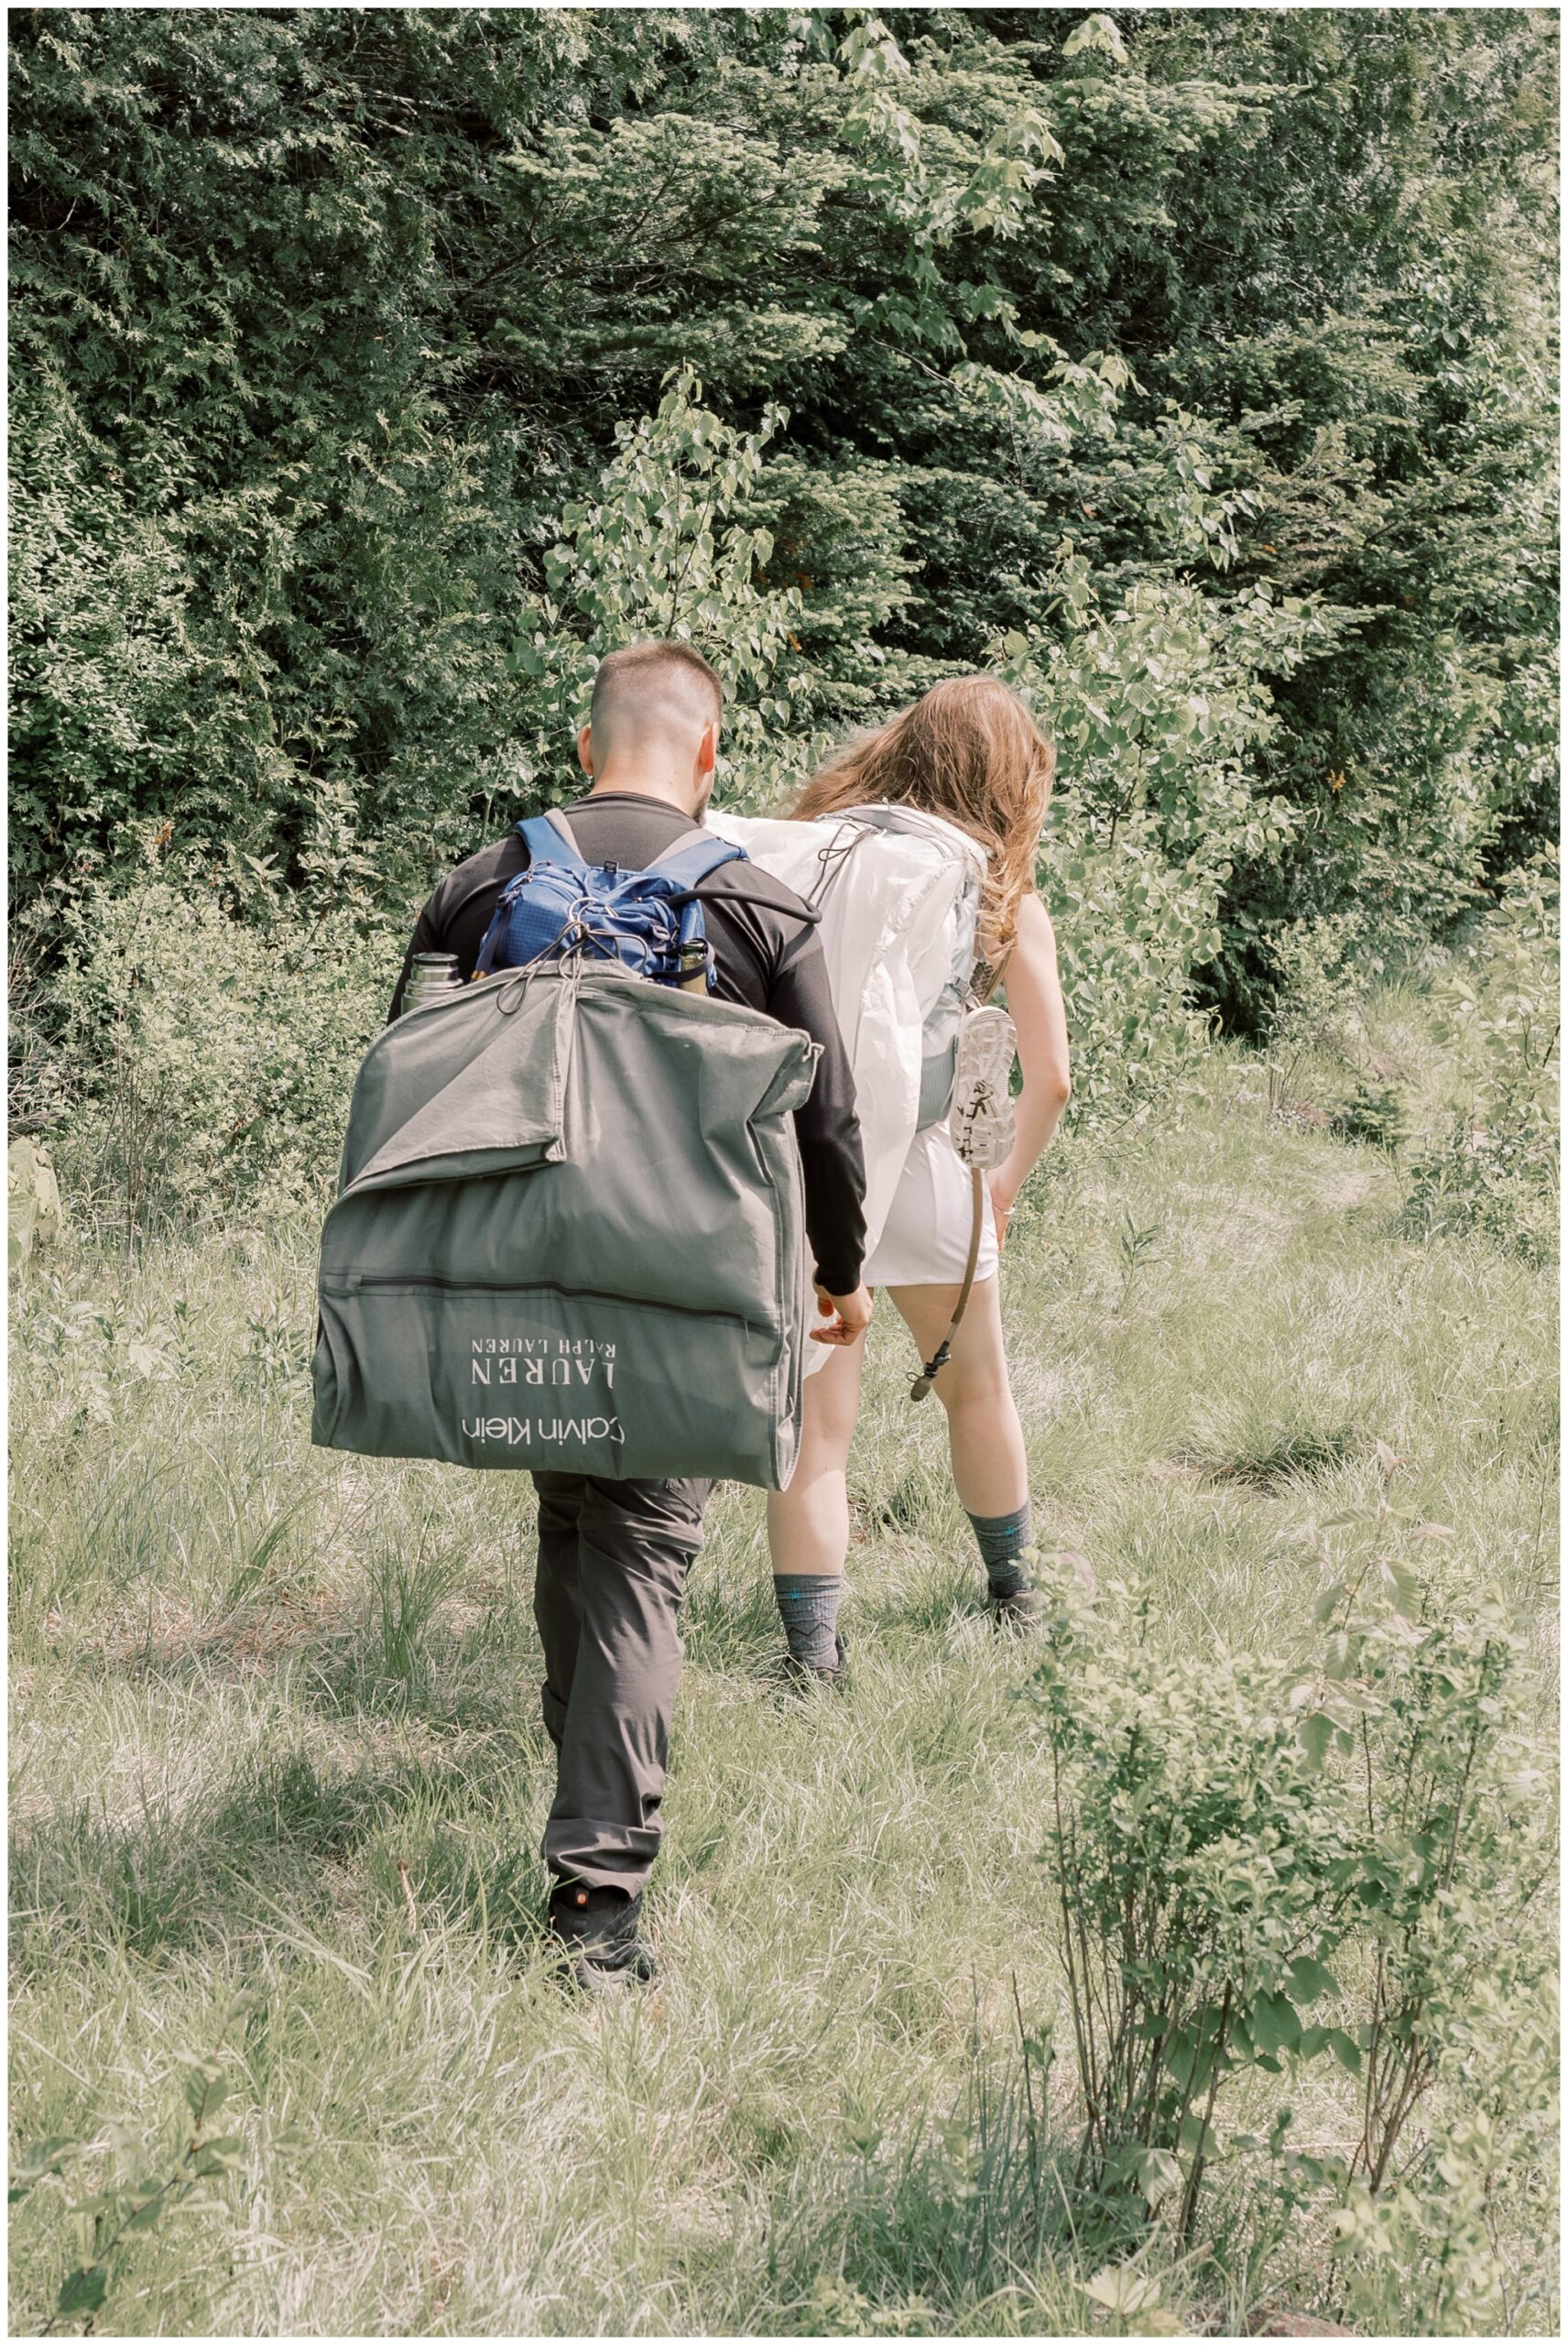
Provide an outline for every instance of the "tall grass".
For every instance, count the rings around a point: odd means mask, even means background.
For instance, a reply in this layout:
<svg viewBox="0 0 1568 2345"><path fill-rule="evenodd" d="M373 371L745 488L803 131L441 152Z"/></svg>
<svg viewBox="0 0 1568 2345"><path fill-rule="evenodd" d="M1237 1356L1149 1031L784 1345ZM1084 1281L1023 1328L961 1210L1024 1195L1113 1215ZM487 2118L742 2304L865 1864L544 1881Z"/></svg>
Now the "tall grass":
<svg viewBox="0 0 1568 2345"><path fill-rule="evenodd" d="M231 2075L239 2165L130 2247L108 2308L119 2331L276 2333L1082 2333L1105 2318L1083 2287L1105 2252L1073 2187L1062 1973L1043 1867L1048 1775L1020 1686L1028 1652L993 1640L933 1415L907 1407L907 1339L880 1313L855 1475L848 1695L800 1702L779 1693L759 1496L721 1491L690 1596L665 1847L650 1906L664 1976L652 1993L600 2009L569 2002L546 1974L538 1936L551 1757L538 1719L528 1483L313 1453L303 1371L313 1233L306 1227L212 1233L125 1264L75 1238L31 1271L14 1304L12 2136L154 2143L175 2123L183 2064L211 2053ZM1256 1068L1216 1053L1205 1097L1127 1146L1053 1164L1030 1192L1006 1258L1007 1304L1040 1516L1101 1577L1149 1587L1164 1635L1189 1651L1278 1642L1303 1621L1313 1585L1306 1527L1376 1492L1379 1442L1399 1456L1410 1504L1454 1529L1453 1571L1503 1585L1537 1615L1541 1715L1550 1712L1556 1405L1548 1274L1480 1241L1400 1235L1399 1181L1381 1154L1270 1117ZM1324 2238L1281 2217L1278 2173L1265 2157L1222 2178L1194 2252L1144 2251L1171 2318L1234 2328L1262 2303L1338 2301ZM1499 2174L1493 2211L1509 2285L1490 2327L1552 2328L1551 2178L1538 2135ZM67 2186L45 2185L18 2209L12 2242L12 2324L38 2331L76 2253ZM1296 2137L1325 2147L1355 2138L1354 2087L1313 2074L1296 2098ZM1426 2326L1421 2274L1401 2285L1399 2326ZM1431 2121L1464 2110L1460 2081Z"/></svg>

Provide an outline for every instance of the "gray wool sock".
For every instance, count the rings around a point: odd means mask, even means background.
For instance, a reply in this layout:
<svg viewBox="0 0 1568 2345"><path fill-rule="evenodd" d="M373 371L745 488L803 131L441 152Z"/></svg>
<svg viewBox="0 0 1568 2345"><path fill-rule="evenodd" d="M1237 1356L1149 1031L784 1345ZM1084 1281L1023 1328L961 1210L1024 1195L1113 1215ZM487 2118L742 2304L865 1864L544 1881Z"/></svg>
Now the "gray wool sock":
<svg viewBox="0 0 1568 2345"><path fill-rule="evenodd" d="M841 1576L794 1575L775 1575L773 1586L790 1654L801 1663L817 1668L832 1668L837 1663L836 1619L844 1583Z"/></svg>
<svg viewBox="0 0 1568 2345"><path fill-rule="evenodd" d="M992 1597L1004 1598L1016 1595L1029 1584L1028 1575L1016 1561L1020 1552L1033 1542L1032 1504L1026 1500L1024 1505L1014 1512L994 1517L970 1515Z"/></svg>

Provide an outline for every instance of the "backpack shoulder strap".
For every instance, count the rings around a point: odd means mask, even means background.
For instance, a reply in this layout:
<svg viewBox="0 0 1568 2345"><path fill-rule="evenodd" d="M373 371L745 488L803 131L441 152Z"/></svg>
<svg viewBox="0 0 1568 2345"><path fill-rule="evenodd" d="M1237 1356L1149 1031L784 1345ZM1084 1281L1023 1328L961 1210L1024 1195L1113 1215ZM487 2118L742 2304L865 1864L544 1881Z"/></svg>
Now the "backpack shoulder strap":
<svg viewBox="0 0 1568 2345"><path fill-rule="evenodd" d="M836 826L833 835L820 851L818 856L818 875L805 900L810 907L819 907L829 890L838 879L860 845L872 834L872 826L855 820L852 813L848 815L832 814L814 818L817 823L833 823ZM845 839L842 834L846 828L850 835Z"/></svg>
<svg viewBox="0 0 1568 2345"><path fill-rule="evenodd" d="M474 976L481 978L492 974L514 904L532 875L547 866L587 877L590 868L578 851L563 819L553 812L521 821L515 826L528 852L528 864L502 886L475 959Z"/></svg>
<svg viewBox="0 0 1568 2345"><path fill-rule="evenodd" d="M648 867L649 874L673 881L685 889L693 889L715 869L734 860L746 859L745 848L701 831L683 845L670 851Z"/></svg>
<svg viewBox="0 0 1568 2345"><path fill-rule="evenodd" d="M530 868L540 865L552 864L584 872L589 867L575 845L563 817L552 810L544 815L525 819L516 826L528 850Z"/></svg>

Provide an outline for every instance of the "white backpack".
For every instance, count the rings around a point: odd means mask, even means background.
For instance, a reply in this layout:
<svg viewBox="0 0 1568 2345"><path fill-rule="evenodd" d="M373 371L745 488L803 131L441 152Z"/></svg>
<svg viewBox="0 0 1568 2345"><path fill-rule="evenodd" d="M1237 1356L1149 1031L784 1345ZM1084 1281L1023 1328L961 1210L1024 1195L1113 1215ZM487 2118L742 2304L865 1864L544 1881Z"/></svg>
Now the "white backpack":
<svg viewBox="0 0 1568 2345"><path fill-rule="evenodd" d="M914 1135L951 1119L955 1148L967 1163L999 1163L1011 1141L1007 1076L1012 1056L1012 1025L1003 1010L977 1007L974 981L978 919L985 867L985 851L957 826L921 809L878 804L846 810L809 823L709 812L707 824L791 887L815 909L836 1012L855 1074L866 1164L868 1249L877 1242Z"/></svg>
<svg viewBox="0 0 1568 2345"><path fill-rule="evenodd" d="M971 1009L983 871L974 855L944 834L953 826L939 824L916 809L887 804L871 804L820 819L821 825L833 824L834 844L819 853L822 873L807 900L818 910L855 865L857 850L870 838L892 835L921 839L935 846L952 875L949 914L950 958L939 989L926 1009L921 1022L920 1076L915 1129L923 1132L946 1119L952 1102L960 1032L966 1012Z"/></svg>

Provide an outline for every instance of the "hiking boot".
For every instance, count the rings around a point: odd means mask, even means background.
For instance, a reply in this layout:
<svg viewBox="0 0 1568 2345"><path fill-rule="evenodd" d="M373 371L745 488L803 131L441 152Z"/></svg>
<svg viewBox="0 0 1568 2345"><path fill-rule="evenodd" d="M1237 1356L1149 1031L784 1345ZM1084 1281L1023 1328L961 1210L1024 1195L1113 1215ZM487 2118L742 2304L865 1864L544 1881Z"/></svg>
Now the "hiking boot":
<svg viewBox="0 0 1568 2345"><path fill-rule="evenodd" d="M1024 1576L1024 1585L1007 1596L990 1595L993 1626L998 1631L1018 1634L1030 1634L1052 1608L1053 1598L1040 1576L1044 1559L1038 1545L1029 1544L1013 1559ZM1072 1550L1053 1550L1053 1562L1073 1577L1087 1595L1094 1596L1094 1574L1085 1556Z"/></svg>
<svg viewBox="0 0 1568 2345"><path fill-rule="evenodd" d="M1032 1543L1019 1550L1009 1561L1022 1576L1022 1584L1015 1590L1006 1595L988 1590L993 1625L1000 1633L1029 1634L1037 1627L1050 1608L1051 1596L1039 1577L1042 1559L1039 1548Z"/></svg>
<svg viewBox="0 0 1568 2345"><path fill-rule="evenodd" d="M578 1881L559 1881L550 1896L548 1926L576 1984L588 1991L603 1991L650 1981L658 1974L654 1953L638 1934L643 1895L608 1887L592 1887Z"/></svg>
<svg viewBox="0 0 1568 2345"><path fill-rule="evenodd" d="M842 1636L835 1636L836 1658L833 1664L817 1664L806 1662L788 1652L782 1656L781 1675L787 1684L802 1690L817 1685L842 1690L847 1683L846 1649Z"/></svg>

